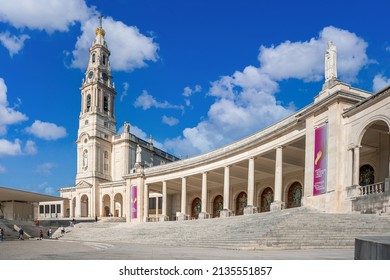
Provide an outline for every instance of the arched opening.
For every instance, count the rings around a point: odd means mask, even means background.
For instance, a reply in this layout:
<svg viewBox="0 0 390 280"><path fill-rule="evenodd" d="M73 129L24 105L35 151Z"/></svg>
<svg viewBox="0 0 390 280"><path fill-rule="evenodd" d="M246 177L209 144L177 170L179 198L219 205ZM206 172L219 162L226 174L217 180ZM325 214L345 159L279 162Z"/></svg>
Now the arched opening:
<svg viewBox="0 0 390 280"><path fill-rule="evenodd" d="M88 206L89 204L89 200L88 196L84 194L84 195L81 196L80 207L81 205L81 217L88 217L89 215L89 210Z"/></svg>
<svg viewBox="0 0 390 280"><path fill-rule="evenodd" d="M109 105L108 104L108 96L104 96L103 101L103 108L104 112L108 112Z"/></svg>
<svg viewBox="0 0 390 280"><path fill-rule="evenodd" d="M374 169L371 165L368 164L362 165L359 170L359 185L362 186L370 185L375 183Z"/></svg>
<svg viewBox="0 0 390 280"><path fill-rule="evenodd" d="M236 201L236 210L235 215L242 215L244 214L244 210L247 205L247 194L244 192L242 192L237 196Z"/></svg>
<svg viewBox="0 0 390 280"><path fill-rule="evenodd" d="M102 215L103 217L107 217L110 216L111 212L110 211L110 207L111 199L109 195L107 194L106 193L103 197L102 204L103 202L103 211Z"/></svg>
<svg viewBox="0 0 390 280"><path fill-rule="evenodd" d="M218 195L214 198L213 203L213 217L220 217L220 213L223 209L223 197L220 195Z"/></svg>
<svg viewBox="0 0 390 280"><path fill-rule="evenodd" d="M89 112L91 107L91 96L89 93L87 96L87 100L86 104L87 106L86 107L86 111Z"/></svg>
<svg viewBox="0 0 390 280"><path fill-rule="evenodd" d="M262 212L266 212L270 211L271 203L273 202L274 198L274 194L273 190L269 187L268 187L262 192L261 197L261 207L260 211Z"/></svg>
<svg viewBox="0 0 390 280"><path fill-rule="evenodd" d="M92 63L95 63L96 57L95 53L93 53L92 56Z"/></svg>
<svg viewBox="0 0 390 280"><path fill-rule="evenodd" d="M191 217L195 219L198 219L199 214L201 211L201 199L197 197L198 198L195 198L192 202L191 213Z"/></svg>
<svg viewBox="0 0 390 280"><path fill-rule="evenodd" d="M123 215L123 198L121 194L119 193L117 193L114 197L114 203L115 207L114 214L115 217L122 217Z"/></svg>
<svg viewBox="0 0 390 280"><path fill-rule="evenodd" d="M301 206L301 202L303 191L303 189L300 183L299 182L295 182L293 183L292 183L288 191L287 209L288 208L300 207Z"/></svg>
<svg viewBox="0 0 390 280"><path fill-rule="evenodd" d="M361 140L358 160L359 170L359 186L365 186L379 183L383 183L389 176L390 141L389 132L389 128L386 122L382 121L376 121L367 126Z"/></svg>

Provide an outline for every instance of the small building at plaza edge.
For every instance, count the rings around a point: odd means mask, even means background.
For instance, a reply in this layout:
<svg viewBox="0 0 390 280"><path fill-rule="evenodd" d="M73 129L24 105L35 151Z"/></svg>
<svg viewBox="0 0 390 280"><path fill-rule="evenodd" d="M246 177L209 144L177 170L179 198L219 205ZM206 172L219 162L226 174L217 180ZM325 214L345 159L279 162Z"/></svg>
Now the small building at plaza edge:
<svg viewBox="0 0 390 280"><path fill-rule="evenodd" d="M339 213L357 212L389 214L390 184L390 86L373 93L351 87L337 78L337 48L329 41L324 61L325 79L322 89L314 98L313 102L288 117L269 127L233 143L207 153L186 159L180 159L153 146L153 138L146 141L132 134L130 124L125 122L123 133L116 134L114 99L116 94L110 70L110 52L106 43L104 29L100 25L96 30L96 37L90 49L89 63L81 88L81 106L77 143L77 173L75 186L60 188L60 196L64 199L61 216L70 218L115 216L124 218L128 222L166 221L215 218L236 215L250 215L258 212L281 211L288 208L306 206L326 212ZM39 213L40 218L44 217L46 213Z"/></svg>

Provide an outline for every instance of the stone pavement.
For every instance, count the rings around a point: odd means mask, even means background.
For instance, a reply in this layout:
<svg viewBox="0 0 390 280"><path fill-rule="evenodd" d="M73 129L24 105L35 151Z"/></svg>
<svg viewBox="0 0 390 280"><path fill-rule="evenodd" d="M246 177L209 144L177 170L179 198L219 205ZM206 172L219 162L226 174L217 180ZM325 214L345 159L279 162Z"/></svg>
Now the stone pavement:
<svg viewBox="0 0 390 280"><path fill-rule="evenodd" d="M155 245L135 244L115 242L90 242L80 241L50 240L40 240L8 241L0 242L0 260L108 260L227 260L231 259L244 260L352 260L354 256L354 249L319 249L297 250L278 250L256 251L230 250L210 248L175 247L160 245Z"/></svg>

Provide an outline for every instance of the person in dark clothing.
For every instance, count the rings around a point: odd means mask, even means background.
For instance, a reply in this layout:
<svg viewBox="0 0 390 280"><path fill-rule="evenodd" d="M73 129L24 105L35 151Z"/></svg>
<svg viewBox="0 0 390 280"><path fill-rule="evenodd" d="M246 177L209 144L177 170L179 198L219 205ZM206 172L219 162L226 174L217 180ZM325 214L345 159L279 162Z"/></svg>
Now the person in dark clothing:
<svg viewBox="0 0 390 280"><path fill-rule="evenodd" d="M20 228L19 233L18 239L24 240L24 236L23 238L24 232L22 228Z"/></svg>

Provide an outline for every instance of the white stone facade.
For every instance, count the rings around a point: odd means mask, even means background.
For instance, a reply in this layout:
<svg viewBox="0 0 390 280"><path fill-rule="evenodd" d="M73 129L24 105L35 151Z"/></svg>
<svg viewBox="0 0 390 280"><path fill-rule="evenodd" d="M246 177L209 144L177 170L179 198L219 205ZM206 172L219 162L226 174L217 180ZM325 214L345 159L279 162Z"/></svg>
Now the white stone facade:
<svg viewBox="0 0 390 280"><path fill-rule="evenodd" d="M129 125L125 125L124 133L116 135L114 105L115 92L109 67L109 53L104 38L104 32L99 26L95 41L90 51L91 57L85 80L81 88L82 104L79 129L76 186L61 189L61 196L69 199L69 217L90 217L111 215L125 217L128 222L158 221L222 217L268 211L279 211L283 209L305 205L327 212L386 212L389 205L390 163L390 86L374 94L353 88L337 79L337 49L330 43L325 59L326 80L322 91L314 98L314 102L274 125L236 142L205 154L181 160L154 148L152 144L137 138L130 133ZM106 65L96 64L105 56Z"/></svg>

